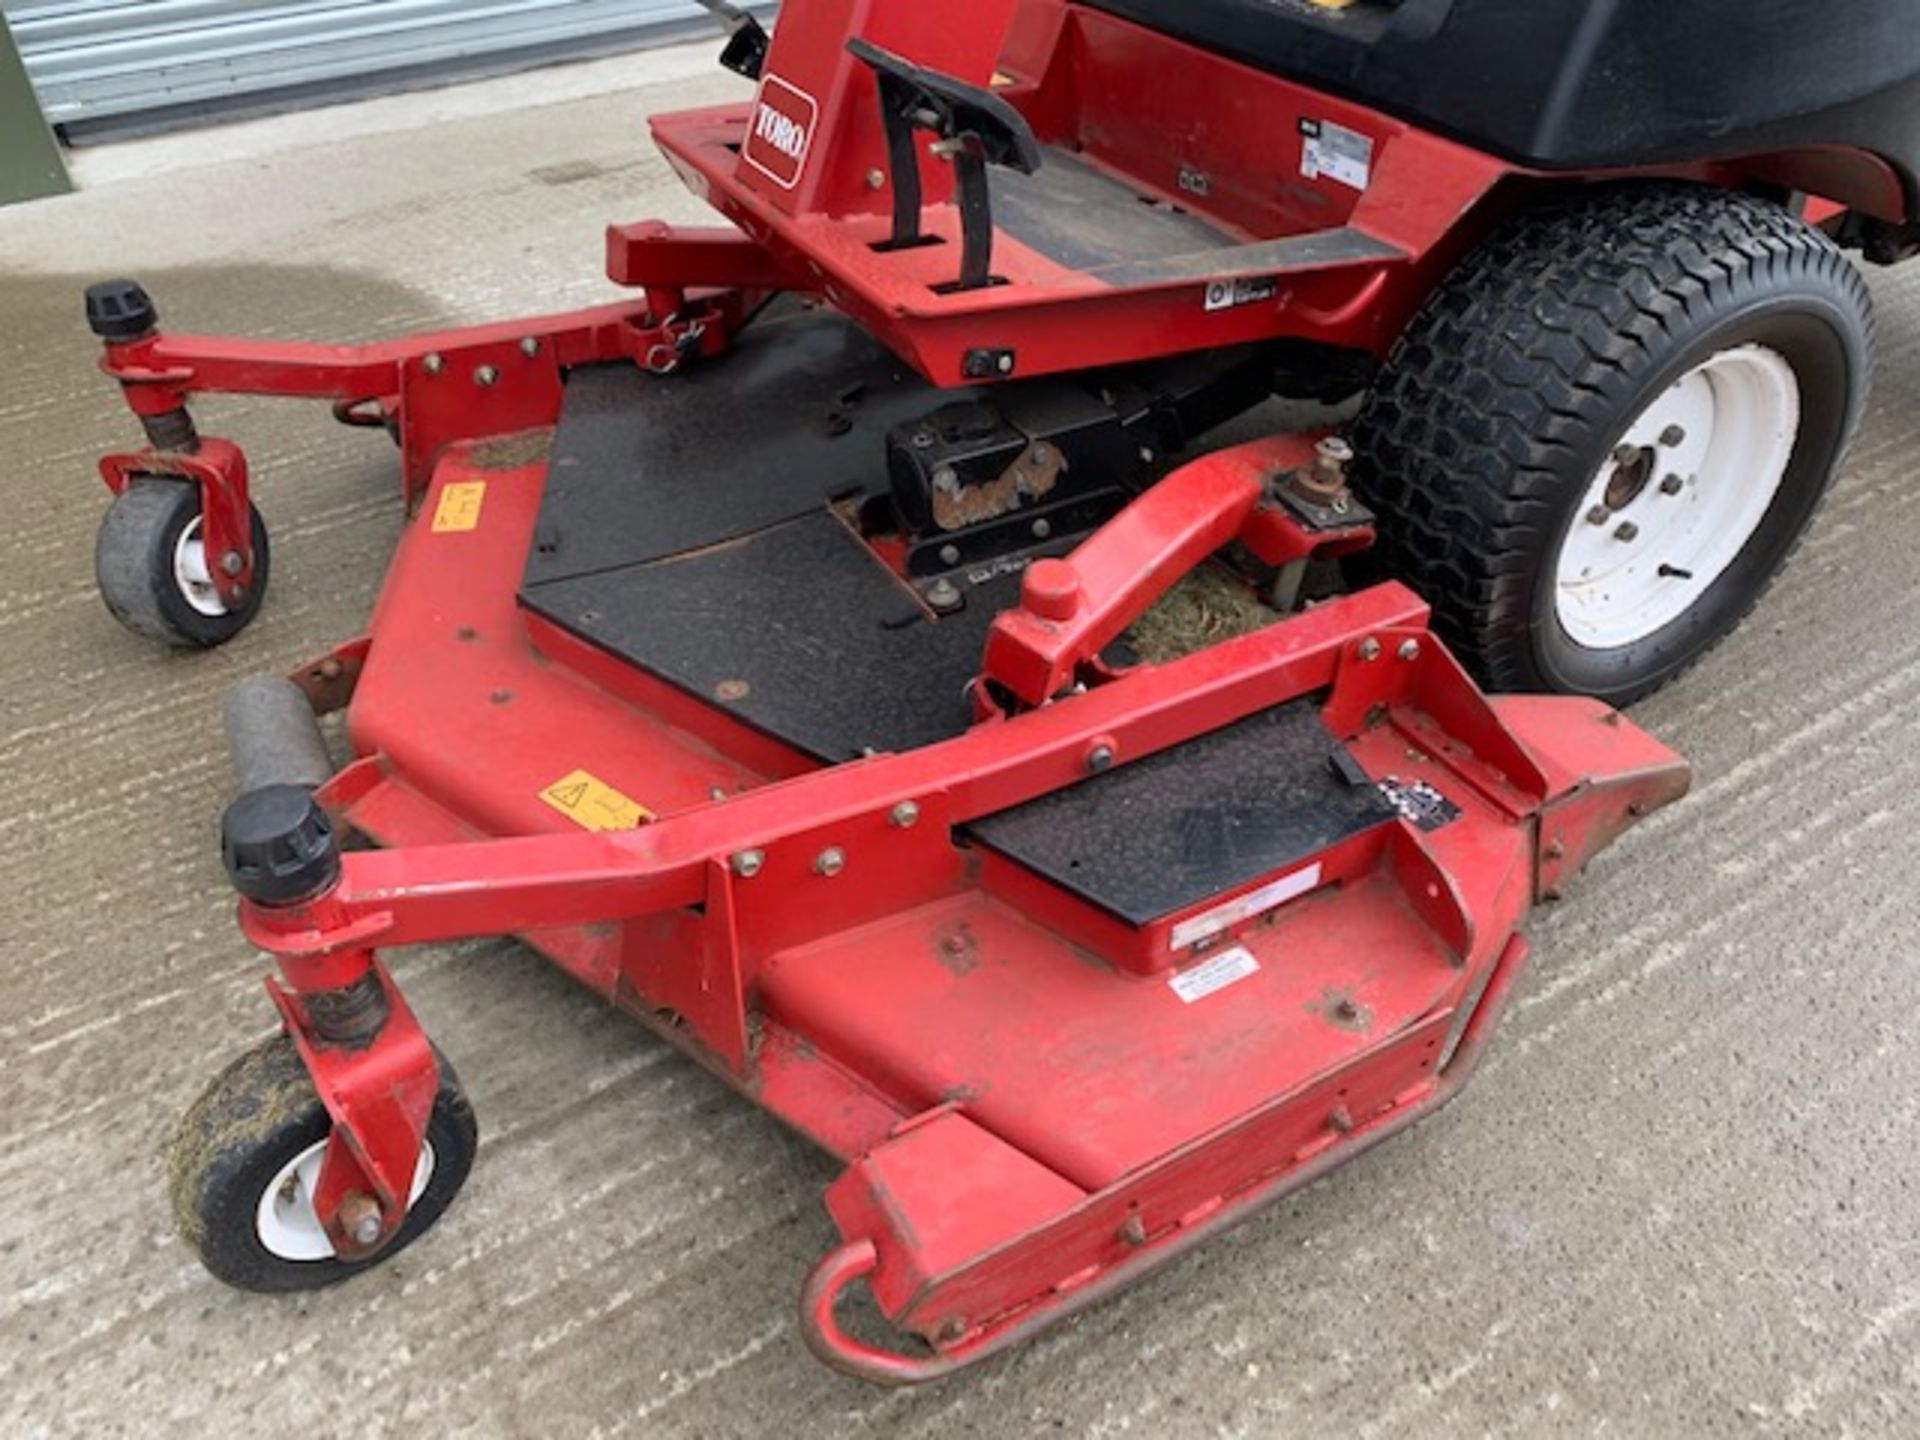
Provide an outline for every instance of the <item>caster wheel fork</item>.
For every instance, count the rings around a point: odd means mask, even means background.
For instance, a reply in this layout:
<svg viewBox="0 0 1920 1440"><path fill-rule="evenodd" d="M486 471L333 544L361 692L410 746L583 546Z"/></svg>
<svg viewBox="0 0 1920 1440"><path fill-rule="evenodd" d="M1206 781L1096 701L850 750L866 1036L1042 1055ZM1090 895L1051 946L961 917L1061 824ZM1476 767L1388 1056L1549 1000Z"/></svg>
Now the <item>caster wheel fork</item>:
<svg viewBox="0 0 1920 1440"><path fill-rule="evenodd" d="M285 984L268 984L286 1032L252 1050L222 1074L183 1118L168 1160L173 1206L183 1236L217 1277L239 1288L276 1293L325 1287L396 1254L437 1221L467 1179L477 1146L477 1125L455 1072L431 1045L384 967L366 943L323 938L344 868L332 819L306 787L280 782L248 790L229 807L222 826L223 859L242 900L243 924L252 938L277 957Z"/></svg>

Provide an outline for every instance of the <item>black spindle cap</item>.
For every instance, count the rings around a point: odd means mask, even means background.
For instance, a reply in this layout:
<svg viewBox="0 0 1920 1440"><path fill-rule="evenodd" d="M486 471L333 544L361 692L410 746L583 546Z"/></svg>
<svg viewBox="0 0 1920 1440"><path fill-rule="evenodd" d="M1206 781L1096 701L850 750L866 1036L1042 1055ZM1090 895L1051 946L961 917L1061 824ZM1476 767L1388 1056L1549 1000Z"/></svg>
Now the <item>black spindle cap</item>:
<svg viewBox="0 0 1920 1440"><path fill-rule="evenodd" d="M222 821L222 855L232 883L242 896L263 906L293 905L316 898L335 884L341 872L340 849L330 819L306 788L293 785L272 785L244 793L229 806Z"/></svg>
<svg viewBox="0 0 1920 1440"><path fill-rule="evenodd" d="M95 335L106 342L127 342L142 338L156 328L158 319L156 307L141 285L133 280L119 279L90 286L86 292L86 309L88 324Z"/></svg>

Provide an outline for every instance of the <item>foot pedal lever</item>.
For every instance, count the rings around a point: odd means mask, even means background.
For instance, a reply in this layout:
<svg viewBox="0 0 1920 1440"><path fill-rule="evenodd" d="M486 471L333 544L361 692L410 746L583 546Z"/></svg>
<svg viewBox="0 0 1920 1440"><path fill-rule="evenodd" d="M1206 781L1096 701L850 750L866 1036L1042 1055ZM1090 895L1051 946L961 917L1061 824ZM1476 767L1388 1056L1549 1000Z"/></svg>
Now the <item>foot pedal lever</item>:
<svg viewBox="0 0 1920 1440"><path fill-rule="evenodd" d="M964 291L990 286L993 227L987 166L1000 165L1030 176L1041 167L1042 152L1027 119L1007 101L987 89L918 66L857 36L847 42L847 51L874 70L878 82L894 199L892 238L875 249L900 251L926 243L921 228L923 197L914 132L925 130L939 137L934 152L954 163L963 236L961 273L950 289Z"/></svg>

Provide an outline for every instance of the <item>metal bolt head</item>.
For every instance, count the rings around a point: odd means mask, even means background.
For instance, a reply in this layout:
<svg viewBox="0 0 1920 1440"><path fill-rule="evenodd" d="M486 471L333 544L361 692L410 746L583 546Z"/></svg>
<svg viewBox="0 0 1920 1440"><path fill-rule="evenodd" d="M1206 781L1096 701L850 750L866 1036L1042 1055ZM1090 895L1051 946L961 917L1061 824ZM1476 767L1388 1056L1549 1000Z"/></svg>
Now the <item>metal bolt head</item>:
<svg viewBox="0 0 1920 1440"><path fill-rule="evenodd" d="M1613 512L1606 505L1597 505L1588 511L1586 518L1589 523L1596 526L1603 526L1611 520Z"/></svg>
<svg viewBox="0 0 1920 1440"><path fill-rule="evenodd" d="M913 827L918 821L921 814L920 807L913 801L903 801L896 805L890 813L890 823L896 828L905 829Z"/></svg>
<svg viewBox="0 0 1920 1440"><path fill-rule="evenodd" d="M846 867L846 857L844 851L837 847L830 847L821 852L815 861L814 868L817 874L829 878L839 875Z"/></svg>
<svg viewBox="0 0 1920 1440"><path fill-rule="evenodd" d="M1340 436L1329 436L1319 441L1316 447L1316 454L1318 458L1331 464L1344 467L1354 459L1354 452L1350 443Z"/></svg>
<svg viewBox="0 0 1920 1440"><path fill-rule="evenodd" d="M1631 444L1623 443L1615 448L1611 458L1616 465L1628 465L1634 463L1639 457L1641 448Z"/></svg>
<svg viewBox="0 0 1920 1440"><path fill-rule="evenodd" d="M958 565L962 557L959 547L950 544L942 547L939 553L940 562L949 566Z"/></svg>
<svg viewBox="0 0 1920 1440"><path fill-rule="evenodd" d="M1115 757L1111 746L1104 744L1098 744L1089 751L1086 760L1086 768L1092 773L1097 774L1104 773L1112 767Z"/></svg>
<svg viewBox="0 0 1920 1440"><path fill-rule="evenodd" d="M341 1231L355 1246L363 1248L370 1247L380 1239L383 1227L383 1212L378 1202L370 1196L356 1191L348 1194L341 1201L337 1217Z"/></svg>
<svg viewBox="0 0 1920 1440"><path fill-rule="evenodd" d="M868 170L865 175L865 182L868 188L876 191L882 189L886 182L885 172L876 167Z"/></svg>
<svg viewBox="0 0 1920 1440"><path fill-rule="evenodd" d="M423 368L427 374L436 376L444 372L445 366L445 359L439 353L430 353L423 359Z"/></svg>
<svg viewBox="0 0 1920 1440"><path fill-rule="evenodd" d="M1362 661L1370 662L1378 659L1382 652L1382 646L1376 638L1368 637L1361 642L1357 650L1357 654Z"/></svg>
<svg viewBox="0 0 1920 1440"><path fill-rule="evenodd" d="M959 609L963 603L963 598L958 588L949 580L941 579L928 588L925 595L928 605L938 613L948 613Z"/></svg>
<svg viewBox="0 0 1920 1440"><path fill-rule="evenodd" d="M1032 536L1039 540L1046 540L1053 534L1051 523L1045 518L1034 520L1031 529Z"/></svg>
<svg viewBox="0 0 1920 1440"><path fill-rule="evenodd" d="M1685 489L1685 481L1679 474L1670 474L1663 478L1659 487L1662 494L1672 496L1680 494Z"/></svg>
<svg viewBox="0 0 1920 1440"><path fill-rule="evenodd" d="M1614 532L1614 538L1622 542L1631 542L1637 539L1639 534L1639 527L1632 522L1623 522Z"/></svg>
<svg viewBox="0 0 1920 1440"><path fill-rule="evenodd" d="M1013 354L1001 354L998 360L998 369L1003 374L1009 374L1013 372L1015 365Z"/></svg>
<svg viewBox="0 0 1920 1440"><path fill-rule="evenodd" d="M765 863L765 855L763 851L755 849L738 852L730 858L730 867L735 876L742 878L752 878L761 872Z"/></svg>
<svg viewBox="0 0 1920 1440"><path fill-rule="evenodd" d="M238 576L244 567L244 559L238 551L227 551L222 555L220 563L222 571L229 576Z"/></svg>
<svg viewBox="0 0 1920 1440"><path fill-rule="evenodd" d="M1405 662L1411 662L1417 660L1423 651L1419 641L1413 638L1408 638L1402 642L1397 651L1399 659Z"/></svg>
<svg viewBox="0 0 1920 1440"><path fill-rule="evenodd" d="M537 357L541 350L541 341L536 337L529 336L521 340L519 348L524 357L531 359Z"/></svg>
<svg viewBox="0 0 1920 1440"><path fill-rule="evenodd" d="M499 374L497 368L490 365L484 365L477 368L474 375L475 383L483 388L491 387L498 382Z"/></svg>
<svg viewBox="0 0 1920 1440"><path fill-rule="evenodd" d="M1659 444L1666 448L1675 448L1683 444L1687 437L1687 433L1683 427L1675 424L1665 428L1659 438Z"/></svg>

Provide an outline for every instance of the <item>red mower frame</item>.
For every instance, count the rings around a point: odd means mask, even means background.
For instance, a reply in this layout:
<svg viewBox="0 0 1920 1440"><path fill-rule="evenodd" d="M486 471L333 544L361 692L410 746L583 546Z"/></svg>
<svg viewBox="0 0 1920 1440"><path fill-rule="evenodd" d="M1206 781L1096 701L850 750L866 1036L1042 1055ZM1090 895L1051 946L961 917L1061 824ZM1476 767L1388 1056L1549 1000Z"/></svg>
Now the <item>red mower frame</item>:
<svg viewBox="0 0 1920 1440"><path fill-rule="evenodd" d="M242 902L245 933L280 965L273 996L334 1122L314 1206L342 1259L377 1255L398 1232L439 1077L433 1053L378 952L461 937L515 933L849 1163L827 1200L845 1239L807 1282L802 1331L821 1358L870 1380L922 1381L986 1356L1337 1165L1446 1102L1472 1072L1525 961L1524 914L1632 822L1685 791L1686 766L1603 705L1576 699L1485 699L1428 630L1424 604L1388 583L1169 663L1112 672L1099 653L1184 574L1231 542L1272 564L1363 547L1368 525L1310 529L1275 501L1277 484L1314 464L1316 436L1281 436L1202 457L1162 480L1068 557L1034 564L982 656L974 729L935 747L825 767L516 606L545 465L491 454L489 443L554 425L570 368L625 360L659 374L716 362L769 294L802 291L848 313L939 385L1021 378L1289 336L1379 352L1516 172L1498 160L1076 6L985 0L964 10L866 0L790 0L757 101L655 121L668 157L731 227L618 226L608 232L608 275L642 297L596 309L353 348L165 334L151 320L108 338L105 364L154 444L101 465L111 488L154 474L199 485L215 584L231 603L251 584L247 466L237 446L194 433L190 397L225 391L331 401L342 420L386 427L398 442L409 527L371 631L295 674L318 713L347 708L356 759L317 794L335 832L320 884L290 903ZM1434 833L1400 822L1136 928L964 842L965 825L1305 698L1372 781L1419 782L1447 795L1462 818ZM965 229L954 187L978 135L942 134L915 152L927 244L890 250L889 152L871 67L846 48L857 37L1015 105L1039 136L1243 237L1200 271L1175 269L1126 282L1064 267L998 231L990 286L950 288ZM1041 1105L1049 1148L961 1087L939 1088L951 985L1015 968L1030 990L994 979L1012 1090L1047 1062L1008 1007L1065 1030L1090 1014L1076 1095L1129 1111L1148 1153ZM1370 135L1390 184L1262 189L1272 158L1228 126L1201 200L1176 177L1141 178L1160 106L1269 112L1284 132L1310 112ZM1286 1016L1287 1055L1256 1045L1210 1097L1151 1094L1140 1069L1176 1014L1219 1043L1254 1043L1173 983L1228 955ZM609 774L626 823L582 825L540 798L553 736ZM841 1331L834 1301L857 1278L929 1354L884 1351ZM477 486L485 506L450 539L434 519ZM1155 74L1150 104L1121 105L1125 76ZM1211 288L1242 282L1264 303L1213 306ZM327 1019L343 994L366 1000L350 1033ZM767 120L806 101L803 139ZM893 953L927 959L911 976L873 967ZM338 853L347 832L388 848Z"/></svg>

